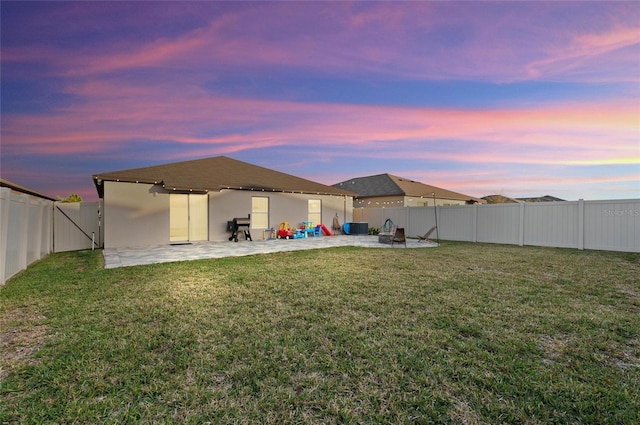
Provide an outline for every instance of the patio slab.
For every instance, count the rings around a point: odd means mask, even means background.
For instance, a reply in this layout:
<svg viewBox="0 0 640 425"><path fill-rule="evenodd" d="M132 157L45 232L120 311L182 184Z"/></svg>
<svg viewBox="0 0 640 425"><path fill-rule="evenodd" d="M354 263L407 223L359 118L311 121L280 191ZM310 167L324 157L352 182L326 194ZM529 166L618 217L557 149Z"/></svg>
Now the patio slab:
<svg viewBox="0 0 640 425"><path fill-rule="evenodd" d="M163 245L147 247L115 248L104 249L103 254L105 262L105 268L111 268L200 259L232 257L292 251L318 249L343 246L352 246L387 249L405 249L404 245L393 245L378 243L378 236L353 236L339 235L333 236L314 237L290 240L263 240L231 242L227 241L209 242L199 242L181 245ZM407 239L406 249L437 247L436 243Z"/></svg>

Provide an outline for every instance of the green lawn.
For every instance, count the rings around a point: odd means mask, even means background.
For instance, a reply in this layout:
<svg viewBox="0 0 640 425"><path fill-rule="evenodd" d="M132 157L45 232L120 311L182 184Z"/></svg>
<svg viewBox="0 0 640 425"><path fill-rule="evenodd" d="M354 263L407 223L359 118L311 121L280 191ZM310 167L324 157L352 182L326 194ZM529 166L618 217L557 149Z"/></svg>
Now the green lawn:
<svg viewBox="0 0 640 425"><path fill-rule="evenodd" d="M564 423L640 423L640 255L633 254L448 242L435 249L382 249L342 248L103 270L101 253L88 251L53 255L36 264L0 288L0 423L395 423L533 424Z"/></svg>

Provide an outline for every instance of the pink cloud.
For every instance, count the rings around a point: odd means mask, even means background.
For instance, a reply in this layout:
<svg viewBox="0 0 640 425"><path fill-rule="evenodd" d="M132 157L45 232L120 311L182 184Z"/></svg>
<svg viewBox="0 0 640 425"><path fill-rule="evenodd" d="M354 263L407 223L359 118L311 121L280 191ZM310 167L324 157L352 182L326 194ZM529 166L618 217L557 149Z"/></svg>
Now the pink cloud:
<svg viewBox="0 0 640 425"><path fill-rule="evenodd" d="M191 85L172 87L116 84L104 81L70 85L67 91L84 99L74 105L65 107L51 115L10 115L3 117L3 148L28 153L62 154L107 151L133 140L161 141L202 146L202 152L227 153L259 148L316 144L325 148L336 147L349 151L367 146L362 155L375 155L382 149L392 157L410 159L419 157L462 162L474 162L546 164L631 164L640 162L637 130L640 123L637 106L634 102L616 101L594 105L570 103L523 108L477 110L311 103L218 97ZM464 150L445 148L452 141L465 146Z"/></svg>
<svg viewBox="0 0 640 425"><path fill-rule="evenodd" d="M357 75L368 72L420 79L472 78L499 82L541 79L583 81L639 81L636 58L640 34L637 24L640 10L620 4L591 4L583 9L558 3L517 3L488 6L482 3L415 3L398 5L389 3L262 3L231 9L212 15L208 23L177 35L109 45L80 54L60 48L49 50L42 47L25 47L7 50L5 61L45 61L63 76L94 76L124 70L166 67L209 76L222 67L297 67L324 74ZM555 13L567 12L567 18L561 23L553 21ZM592 25L583 25L588 18Z"/></svg>
<svg viewBox="0 0 640 425"><path fill-rule="evenodd" d="M399 175L411 178L437 186L479 197L494 194L501 194L514 197L523 196L538 196L548 194L559 196L565 196L567 200L577 200L575 194L584 193L586 187L595 188L596 186L607 187L602 191L610 193L601 195L596 199L606 199L613 196L621 196L629 198L636 198L640 189L636 183L633 191L634 183L640 182L640 173L628 173L614 176L603 174L597 174L586 176L564 175L562 170L550 169L547 174L542 169L529 169L525 168L515 172L493 167L489 169L467 169L465 173L444 171L400 170Z"/></svg>
<svg viewBox="0 0 640 425"><path fill-rule="evenodd" d="M550 47L545 58L533 61L527 66L532 78L544 77L552 79L565 79L569 77L575 80L583 80L595 82L620 81L640 81L638 70L637 53L630 52L629 49L636 49L640 42L640 29L636 26L618 26L602 33L585 33L574 36L572 41L564 45ZM588 77L584 76L592 69Z"/></svg>
<svg viewBox="0 0 640 425"><path fill-rule="evenodd" d="M163 155L154 145L172 145L172 159L235 153L273 147L303 149L314 158L296 158L296 164L338 158L440 161L466 168L478 185L508 180L508 176L487 174L474 165L498 168L539 166L640 165L639 133L640 115L634 91L625 100L605 99L599 103L551 102L545 105L481 109L389 106L266 100L225 96L205 87L221 75L286 71L297 75L338 76L342 79L367 77L397 80L454 79L497 82L540 80L583 82L639 82L638 58L640 9L634 3L470 3L448 2L380 3L290 3L212 4L206 3L159 3L143 14L134 12L141 4L129 3L118 14L102 13L113 5L70 2L56 15L42 14L32 25L48 26L54 39L74 40L73 35L95 31L94 25L104 25L105 37L86 43L52 43L31 37L25 45L2 47L3 78L29 77L22 72L48 77L72 100L46 114L2 113L2 155L71 155L87 153L115 154L133 143L149 145L149 155ZM177 16L194 24L178 26L169 31L155 23ZM79 26L58 24L68 18ZM38 64L38 68L4 64ZM450 178L450 185L465 184ZM106 16L93 22L86 18Z"/></svg>

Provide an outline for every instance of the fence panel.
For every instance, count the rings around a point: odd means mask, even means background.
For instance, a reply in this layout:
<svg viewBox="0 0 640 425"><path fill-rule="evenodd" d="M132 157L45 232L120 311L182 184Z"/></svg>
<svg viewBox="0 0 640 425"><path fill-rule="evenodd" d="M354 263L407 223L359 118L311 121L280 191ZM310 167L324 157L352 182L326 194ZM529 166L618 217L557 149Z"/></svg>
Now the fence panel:
<svg viewBox="0 0 640 425"><path fill-rule="evenodd" d="M26 210L28 195L23 195L10 191L8 198L8 215L7 219L8 225L6 234L5 263L4 278L5 280L11 277L21 270L26 268L26 239L23 234L26 227L24 218L26 215Z"/></svg>
<svg viewBox="0 0 640 425"><path fill-rule="evenodd" d="M0 285L32 263L53 252L57 252L86 249L92 249L92 235L95 231L95 241L97 248L103 239L100 233L99 217L100 203L59 203L46 198L23 192L19 189L2 186L0 193Z"/></svg>
<svg viewBox="0 0 640 425"><path fill-rule="evenodd" d="M477 208L477 242L499 243L510 244L519 244L520 226L520 209L522 204L502 204L498 205L483 205ZM447 210L448 209L443 209L443 213Z"/></svg>
<svg viewBox="0 0 640 425"><path fill-rule="evenodd" d="M55 239L54 252L61 252L88 249L92 249L92 236L97 248L100 246L101 238L99 224L98 214L100 207L100 203L96 202L68 203L63 203L57 202L54 211L54 231Z"/></svg>
<svg viewBox="0 0 640 425"><path fill-rule="evenodd" d="M0 284L4 284L6 280L25 268L30 264L52 252L52 240L51 209L53 205L53 201L17 191L7 187L2 187L0 193Z"/></svg>
<svg viewBox="0 0 640 425"><path fill-rule="evenodd" d="M44 257L53 251L53 243L54 245L53 236L53 212L52 205L46 202L43 202L42 209L43 214L42 216L43 224L41 228L41 243L40 247L39 258L43 258Z"/></svg>
<svg viewBox="0 0 640 425"><path fill-rule="evenodd" d="M440 239L447 240L543 246L567 248L590 249L630 252L640 252L640 199L627 200L576 201L483 205L443 206L437 208ZM405 227L409 236L422 234L436 222L433 217L433 207L401 207L397 208L365 208L354 210L354 217L359 217L357 221L366 221L375 226L381 225L386 218L391 218L396 225Z"/></svg>
<svg viewBox="0 0 640 425"><path fill-rule="evenodd" d="M28 232L26 236L27 240L27 250L26 259L27 265L41 258L42 232L42 228L48 224L43 221L44 216L43 211L43 205L46 201L37 198L29 197L27 202L27 217L28 221L27 226Z"/></svg>
<svg viewBox="0 0 640 425"><path fill-rule="evenodd" d="M631 252L640 252L640 200L617 200L613 201L584 201L584 249L592 249Z"/></svg>
<svg viewBox="0 0 640 425"><path fill-rule="evenodd" d="M382 217L385 209L377 209L379 208L372 209L362 208L358 208L353 210L352 218L354 222L365 222L369 223L369 226L377 227L381 228L384 220Z"/></svg>
<svg viewBox="0 0 640 425"><path fill-rule="evenodd" d="M439 217L438 215L439 237L442 239L458 241L475 241L476 235L476 209L472 206L445 206L443 207L438 207ZM428 208L433 212L433 207Z"/></svg>
<svg viewBox="0 0 640 425"><path fill-rule="evenodd" d="M378 227L381 231L384 224L387 219L391 219L394 225L400 227L407 227L408 223L408 208L402 207L395 208L360 208L354 209L353 214L354 221L357 222L361 221L369 223L369 227Z"/></svg>
<svg viewBox="0 0 640 425"><path fill-rule="evenodd" d="M436 219L434 211L434 207L417 207L413 208L408 208L407 214L408 218L406 226L405 234L410 237L415 237L424 235L430 228L436 224ZM435 238L435 234L432 236Z"/></svg>
<svg viewBox="0 0 640 425"><path fill-rule="evenodd" d="M573 202L555 202L535 203L525 204L524 231L524 245L548 246L552 247L579 248L579 222L578 218L579 202L574 200Z"/></svg>

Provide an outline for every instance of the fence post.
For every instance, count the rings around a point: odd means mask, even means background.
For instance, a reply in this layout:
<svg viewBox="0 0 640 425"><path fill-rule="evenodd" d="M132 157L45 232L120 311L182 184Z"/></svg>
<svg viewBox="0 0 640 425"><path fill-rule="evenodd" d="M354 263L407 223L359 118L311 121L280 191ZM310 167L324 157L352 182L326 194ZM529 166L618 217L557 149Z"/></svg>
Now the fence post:
<svg viewBox="0 0 640 425"><path fill-rule="evenodd" d="M578 244L577 248L580 250L584 250L584 230L585 232L584 223L584 199L578 199L578 221Z"/></svg>
<svg viewBox="0 0 640 425"><path fill-rule="evenodd" d="M5 281L8 234L8 222L11 197L11 189L2 187L0 189L0 285L4 285Z"/></svg>
<svg viewBox="0 0 640 425"><path fill-rule="evenodd" d="M519 211L520 215L519 220L519 246L524 246L524 241L525 225L524 221L525 219L525 202L521 202L519 205Z"/></svg>
<svg viewBox="0 0 640 425"><path fill-rule="evenodd" d="M478 204L474 202L473 207L473 214L472 221L473 219L472 226L472 242L476 243L478 238L477 239L478 225L477 227L478 219Z"/></svg>
<svg viewBox="0 0 640 425"><path fill-rule="evenodd" d="M18 270L22 270L26 269L27 265L28 235L29 225L28 227L29 207L29 194L22 194L17 197L21 198L19 202L21 211L20 214L19 233L17 242L18 250L17 260L18 266Z"/></svg>
<svg viewBox="0 0 640 425"><path fill-rule="evenodd" d="M32 204L29 205L30 208L34 208L35 210L36 219L34 224L35 228L30 231L37 236L32 236L31 238L35 243L33 249L35 256L34 261L41 258L42 236L43 232L44 210L44 206L45 202L41 199L34 199ZM26 260L29 262L29 259ZM28 242L27 245L28 248Z"/></svg>

